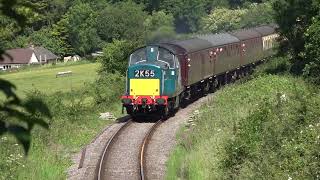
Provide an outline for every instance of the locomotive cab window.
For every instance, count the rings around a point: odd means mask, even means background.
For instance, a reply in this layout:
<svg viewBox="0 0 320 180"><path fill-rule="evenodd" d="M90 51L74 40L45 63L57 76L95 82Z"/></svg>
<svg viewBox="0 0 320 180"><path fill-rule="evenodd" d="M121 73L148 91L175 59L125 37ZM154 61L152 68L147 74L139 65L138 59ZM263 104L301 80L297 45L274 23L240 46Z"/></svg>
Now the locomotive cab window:
<svg viewBox="0 0 320 180"><path fill-rule="evenodd" d="M175 61L174 60L174 55L169 51L163 48L159 48L159 51L157 60L160 62L164 63L166 67L167 66L169 68L174 68Z"/></svg>
<svg viewBox="0 0 320 180"><path fill-rule="evenodd" d="M129 65L140 64L150 63L155 64L163 68L175 68L175 59L174 61L175 56L169 51L163 48L159 47L160 48L155 48L151 51L156 53L156 57L155 58L151 57L152 61L151 63L150 57L148 61L147 49L146 48L142 48L136 51L130 55L130 58Z"/></svg>
<svg viewBox="0 0 320 180"><path fill-rule="evenodd" d="M141 48L130 55L130 60L129 65L132 65L140 63L146 62L146 52L145 48Z"/></svg>

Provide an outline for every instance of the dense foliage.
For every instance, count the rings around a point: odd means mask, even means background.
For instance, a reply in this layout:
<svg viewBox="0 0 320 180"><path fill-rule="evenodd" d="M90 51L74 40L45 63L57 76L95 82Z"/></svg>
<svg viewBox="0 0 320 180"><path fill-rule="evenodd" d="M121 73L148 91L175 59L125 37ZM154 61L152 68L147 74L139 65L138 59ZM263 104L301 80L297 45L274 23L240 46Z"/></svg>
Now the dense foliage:
<svg viewBox="0 0 320 180"><path fill-rule="evenodd" d="M254 9L256 6L257 11L270 12L264 9L264 5L255 4L251 6L251 3L261 3L261 2L249 1L215 0L217 1L201 0L190 0L186 1L180 0L159 0L155 1L135 0L120 1L116 0L103 1L99 0L89 1L67 0L55 0L51 1L47 0L36 1L28 0L18 0L13 4L9 1L2 1L1 4L7 4L14 7L15 14L10 13L19 19L19 23L11 18L3 15L5 12L0 14L1 32L1 45L2 49L31 46L31 44L44 46L60 56L74 54L78 54L84 56L101 49L108 43L112 43L113 39L136 41L143 43L150 41L150 39L155 39L159 40L163 36L171 38L176 32L188 33L200 30L201 19L207 16L216 9L222 8L241 8L240 10ZM259 15L260 19L256 23L256 19L248 17L246 25L253 25L261 23L266 23L261 20L269 17L267 13ZM23 22L24 26L21 28L17 25ZM226 17L232 16L232 9L230 9L230 13ZM253 17L260 14L256 13L251 13ZM222 20L228 21L227 17ZM215 22L207 22L209 24Z"/></svg>
<svg viewBox="0 0 320 180"><path fill-rule="evenodd" d="M144 20L147 18L147 14L141 9L143 9L141 5L138 5L130 1L126 2L119 2L114 5L110 5L105 8L99 13L98 20L98 31L101 38L107 42L112 42L113 39L118 39L118 40L122 39L134 41L142 41L145 35L144 33L145 29L143 25Z"/></svg>
<svg viewBox="0 0 320 180"><path fill-rule="evenodd" d="M301 74L307 62L305 58L304 59L306 38L305 34L308 28L312 23L312 19L319 14L320 6L320 2L317 0L276 0L273 5L274 6L276 23L279 25L279 32L282 38L282 43L283 49L288 50L292 57L291 61L293 65L291 71L297 74Z"/></svg>
<svg viewBox="0 0 320 180"><path fill-rule="evenodd" d="M138 44L136 44L133 42L126 40L116 40L116 39L111 43L107 44L107 45L103 50L104 55L100 58L99 59L102 65L101 72L105 71L109 73L121 72L119 73L124 74L127 72L125 72L127 67L127 57L129 57L130 53L133 52L133 51Z"/></svg>
<svg viewBox="0 0 320 180"><path fill-rule="evenodd" d="M307 64L306 65L304 69L304 73L305 77L309 78L313 83L320 84L320 35L319 30L320 32L320 18L318 17L313 19L313 23L312 24L305 33L306 39L305 50L306 48L305 60Z"/></svg>
<svg viewBox="0 0 320 180"><path fill-rule="evenodd" d="M237 9L233 10L225 8L219 8L214 10L211 14L206 17L203 18L203 25L202 29L213 33L217 33L221 31L228 31L236 29L239 29L241 25L240 26L241 19L247 12L247 10L241 9Z"/></svg>
<svg viewBox="0 0 320 180"><path fill-rule="evenodd" d="M228 31L245 28L248 28L271 23L273 22L273 12L272 7L270 3L263 3L259 4L251 4L247 7L239 9L231 9L223 7L214 9L210 14L202 18L202 24L201 31L206 32L217 33L223 31Z"/></svg>

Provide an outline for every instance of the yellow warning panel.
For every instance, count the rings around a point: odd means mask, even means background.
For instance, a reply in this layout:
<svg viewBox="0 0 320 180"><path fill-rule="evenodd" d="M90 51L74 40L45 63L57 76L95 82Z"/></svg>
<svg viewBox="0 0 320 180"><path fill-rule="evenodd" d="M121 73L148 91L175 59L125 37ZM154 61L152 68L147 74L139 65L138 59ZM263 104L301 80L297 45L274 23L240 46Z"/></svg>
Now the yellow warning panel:
<svg viewBox="0 0 320 180"><path fill-rule="evenodd" d="M159 96L160 94L160 80L158 79L130 79L130 95L135 96L142 95L155 96Z"/></svg>

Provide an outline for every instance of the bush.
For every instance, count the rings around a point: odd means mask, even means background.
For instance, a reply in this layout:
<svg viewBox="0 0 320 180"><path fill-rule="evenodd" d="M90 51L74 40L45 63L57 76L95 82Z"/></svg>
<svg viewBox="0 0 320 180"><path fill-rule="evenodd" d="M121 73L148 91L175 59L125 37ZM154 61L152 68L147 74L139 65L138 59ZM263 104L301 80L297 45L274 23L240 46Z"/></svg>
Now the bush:
<svg viewBox="0 0 320 180"><path fill-rule="evenodd" d="M135 49L137 45L133 42L126 40L113 40L113 42L112 43L108 43L104 49L103 50L103 56L98 60L101 62L102 66L99 72L103 72L114 73L117 71L121 73L124 76L128 65L128 59L131 52Z"/></svg>
<svg viewBox="0 0 320 180"><path fill-rule="evenodd" d="M94 83L93 88L91 93L93 94L94 100L97 105L103 105L103 106L112 104L113 103L118 101L120 102L119 98L124 92L125 82L125 78L119 73L112 74L102 73L96 82Z"/></svg>
<svg viewBox="0 0 320 180"><path fill-rule="evenodd" d="M281 57L269 58L266 63L260 65L254 70L255 72L253 75L253 77L262 76L262 75L275 74L273 75L280 74L289 74L290 67L290 61L288 57L284 56L285 57Z"/></svg>
<svg viewBox="0 0 320 180"><path fill-rule="evenodd" d="M87 90L79 91L74 91L62 93L63 92L58 92L51 95L47 95L37 90L33 90L33 91L27 93L27 95L26 99L39 99L43 100L48 107L49 107L50 111L54 116L54 117L49 124L51 124L57 119L62 118L68 118L69 121L73 122L81 119L81 115L85 114L88 111L90 111L89 107L91 107L89 105L85 105L84 101L88 96L88 92L85 91Z"/></svg>
<svg viewBox="0 0 320 180"><path fill-rule="evenodd" d="M234 135L235 138L229 141L225 148L227 156L224 161L224 170L231 179L239 178L267 179L271 178L280 179L286 178L303 179L311 179L319 177L319 160L320 154L317 149L320 142L317 138L320 128L316 117L320 115L317 109L320 107L320 103L319 98L312 98L310 93L306 94L298 91L293 95L297 97L288 97L284 94L279 93L276 102L269 102L271 99L267 99L260 105L246 118L239 122L239 126Z"/></svg>

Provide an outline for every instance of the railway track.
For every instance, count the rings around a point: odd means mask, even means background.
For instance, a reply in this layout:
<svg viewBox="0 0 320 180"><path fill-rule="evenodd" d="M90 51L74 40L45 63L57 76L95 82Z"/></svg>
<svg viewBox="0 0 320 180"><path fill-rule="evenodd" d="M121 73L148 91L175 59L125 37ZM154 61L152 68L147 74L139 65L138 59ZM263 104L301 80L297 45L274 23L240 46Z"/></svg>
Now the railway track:
<svg viewBox="0 0 320 180"><path fill-rule="evenodd" d="M143 180L147 179L147 171L146 160L146 156L145 158L146 153L145 153L148 146L150 140L153 134L156 129L162 122L162 120L159 120L158 122L154 124L150 130L148 132L144 139L140 149L140 167L139 165L140 170L140 174L141 180Z"/></svg>
<svg viewBox="0 0 320 180"><path fill-rule="evenodd" d="M155 123L140 123L134 122L130 119L121 126L112 136L108 141L105 146L97 167L96 172L95 179L99 180L110 179L129 179L139 179L143 180L147 179L147 170L146 162L145 153L148 147L149 142L153 134L157 128L162 122L162 120L160 120ZM132 132L137 132L137 137L135 138L131 136ZM122 159L124 156L128 156L128 162ZM119 147L123 148L125 146L129 147L122 152L122 151ZM125 168L126 163L132 165ZM132 143L130 138L132 138L136 143ZM122 166L118 163L125 164ZM118 174L121 178L117 177ZM129 172L122 172L127 171Z"/></svg>

